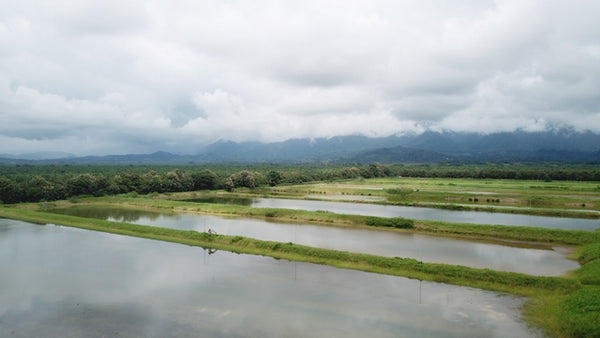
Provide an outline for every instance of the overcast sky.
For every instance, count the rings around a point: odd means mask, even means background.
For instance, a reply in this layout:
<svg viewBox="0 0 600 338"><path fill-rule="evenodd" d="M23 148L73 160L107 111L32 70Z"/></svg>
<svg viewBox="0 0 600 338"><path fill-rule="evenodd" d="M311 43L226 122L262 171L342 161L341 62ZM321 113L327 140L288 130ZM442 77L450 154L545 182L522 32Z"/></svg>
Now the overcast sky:
<svg viewBox="0 0 600 338"><path fill-rule="evenodd" d="M580 131L600 132L600 1L517 0L513 1L376 1L329 0L307 1L196 1L77 0L63 1L0 0L0 154L60 150L80 155L142 153L164 150L180 153L195 153L201 146L219 140L272 142L293 138L360 134L378 136L435 130L471 131L486 133L517 130L537 131L568 126Z"/></svg>

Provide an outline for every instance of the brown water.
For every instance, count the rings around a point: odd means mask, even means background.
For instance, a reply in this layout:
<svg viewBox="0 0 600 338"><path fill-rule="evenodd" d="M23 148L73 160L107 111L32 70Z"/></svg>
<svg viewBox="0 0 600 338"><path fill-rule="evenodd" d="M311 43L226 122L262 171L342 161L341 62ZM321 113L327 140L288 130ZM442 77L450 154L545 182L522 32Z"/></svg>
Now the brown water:
<svg viewBox="0 0 600 338"><path fill-rule="evenodd" d="M114 208L80 207L74 207L58 211L73 215L164 227L205 232L210 229L220 234L235 235L274 241L289 242L317 247L339 250L367 253L391 257L410 257L426 262L453 264L507 271L519 272L536 275L560 275L579 267L578 263L567 258L560 248L552 249L526 248L448 238L374 230L346 229L323 226L277 223L251 219L232 219L189 214L164 214L152 212Z"/></svg>
<svg viewBox="0 0 600 338"><path fill-rule="evenodd" d="M308 337L533 337L539 334L528 329L519 316L522 299L475 289L341 269L319 265L291 262L256 256L242 255L219 251L212 254L201 248L50 225L42 226L0 218L0 337L11 337Z"/></svg>

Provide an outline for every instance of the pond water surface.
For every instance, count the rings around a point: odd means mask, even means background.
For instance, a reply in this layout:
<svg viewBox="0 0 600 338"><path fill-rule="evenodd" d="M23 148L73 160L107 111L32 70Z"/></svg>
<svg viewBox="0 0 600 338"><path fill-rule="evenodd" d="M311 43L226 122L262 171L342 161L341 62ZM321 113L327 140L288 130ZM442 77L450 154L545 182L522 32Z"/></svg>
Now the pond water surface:
<svg viewBox="0 0 600 338"><path fill-rule="evenodd" d="M410 257L426 262L453 264L538 275L561 275L580 266L577 262L567 259L564 252L559 248L552 249L526 248L440 237L375 230L351 229L312 225L267 222L260 220L236 218L223 218L191 214L166 214L144 211L115 208L77 207L55 211L83 217L90 217L109 220L204 232L210 229L220 234L233 235L283 242L289 242L323 248L365 253L393 257Z"/></svg>
<svg viewBox="0 0 600 338"><path fill-rule="evenodd" d="M461 211L419 207L398 206L361 203L308 200L266 198L255 198L252 204L253 207L266 208L278 208L302 210L321 210L344 214L353 214L384 217L401 217L420 220L430 220L460 223L529 226L574 230L592 230L600 228L600 220L552 217L473 211Z"/></svg>
<svg viewBox="0 0 600 338"><path fill-rule="evenodd" d="M530 330L520 319L519 310L524 300L475 289L335 268L218 251L211 255L201 248L50 225L42 226L0 218L0 337L115 337L338 337L532 337L540 334Z"/></svg>

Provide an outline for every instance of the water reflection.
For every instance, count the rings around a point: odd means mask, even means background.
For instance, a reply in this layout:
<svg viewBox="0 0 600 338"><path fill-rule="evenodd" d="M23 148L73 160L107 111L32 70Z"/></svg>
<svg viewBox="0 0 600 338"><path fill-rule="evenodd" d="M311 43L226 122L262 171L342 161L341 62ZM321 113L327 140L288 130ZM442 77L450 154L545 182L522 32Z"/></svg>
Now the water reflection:
<svg viewBox="0 0 600 338"><path fill-rule="evenodd" d="M391 257L410 257L426 262L453 264L540 275L560 275L579 267L577 263L566 258L564 254L553 250L534 248L520 248L488 243L482 243L456 239L410 234L406 234L372 230L349 229L321 226L275 223L252 219L232 219L190 214L163 214L144 211L137 211L137 219L128 221L133 223L188 230L195 230L201 232L215 231L220 234L241 236L283 242L289 242L317 247L340 250L367 253ZM95 217L116 221L123 221L132 214L127 210L124 215L121 208L72 207L58 212L84 217ZM89 213L88 209L96 209Z"/></svg>
<svg viewBox="0 0 600 338"><path fill-rule="evenodd" d="M583 219L550 217L487 212L447 210L431 208L384 205L379 205L363 203L339 202L307 200L264 198L256 198L251 207L270 208L277 208L318 211L323 210L343 214L354 214L385 217L402 217L412 219L442 221L460 223L529 226L574 230L592 230L600 228L600 220Z"/></svg>
<svg viewBox="0 0 600 338"><path fill-rule="evenodd" d="M220 251L210 256L201 248L54 226L39 226L16 221L0 220L0 269L0 336L31 337L103 336L186 337L208 336L215 337L330 337L334 336L357 337L371 336L384 337L476 337L535 336L519 318L518 313L522 300L474 289L340 269L325 266L276 260L269 258L236 254Z"/></svg>

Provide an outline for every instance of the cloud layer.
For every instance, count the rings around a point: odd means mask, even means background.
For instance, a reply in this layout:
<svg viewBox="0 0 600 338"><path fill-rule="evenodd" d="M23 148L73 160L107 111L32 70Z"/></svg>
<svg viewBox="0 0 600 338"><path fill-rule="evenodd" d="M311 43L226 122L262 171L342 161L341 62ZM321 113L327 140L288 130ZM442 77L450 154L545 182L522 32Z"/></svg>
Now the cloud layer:
<svg viewBox="0 0 600 338"><path fill-rule="evenodd" d="M325 137L350 134L381 136L431 130L473 131L487 133L520 129L534 131L563 127L600 132L600 2L594 1L434 1L339 1L335 0L294 2L260 1L51 1L0 1L0 123L0 154L58 150L81 154L133 153L165 150L188 154L217 139L240 141L276 141L300 137Z"/></svg>

